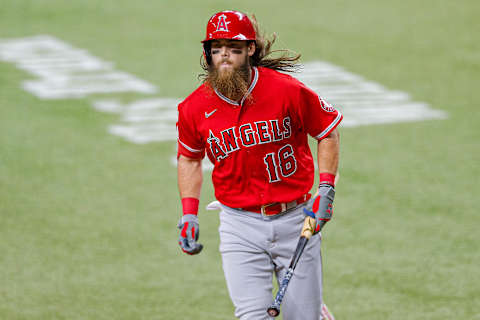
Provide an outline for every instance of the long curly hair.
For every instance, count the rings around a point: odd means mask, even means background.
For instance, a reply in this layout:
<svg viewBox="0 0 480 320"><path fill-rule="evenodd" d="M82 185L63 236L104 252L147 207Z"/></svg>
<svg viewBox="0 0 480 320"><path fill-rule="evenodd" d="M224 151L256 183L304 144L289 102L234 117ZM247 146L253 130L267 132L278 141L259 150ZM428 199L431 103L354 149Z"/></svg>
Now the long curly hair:
<svg viewBox="0 0 480 320"><path fill-rule="evenodd" d="M255 15L251 15L250 19L254 27L257 36L255 53L250 58L250 64L253 66L259 66L286 72L297 72L301 67L298 62L301 56L302 55L287 49L273 50L271 49L277 38L277 36L274 32L269 38L261 31Z"/></svg>
<svg viewBox="0 0 480 320"><path fill-rule="evenodd" d="M249 58L250 66L258 66L284 72L297 72L301 70L301 66L298 61L302 55L288 49L272 50L272 47L278 37L274 32L269 38L260 30L259 25L256 19L255 15L250 15L250 19L255 30L257 39L254 41L256 46L254 54ZM204 55L201 55L200 64L205 73L199 75L199 78L205 80L211 69L206 60Z"/></svg>

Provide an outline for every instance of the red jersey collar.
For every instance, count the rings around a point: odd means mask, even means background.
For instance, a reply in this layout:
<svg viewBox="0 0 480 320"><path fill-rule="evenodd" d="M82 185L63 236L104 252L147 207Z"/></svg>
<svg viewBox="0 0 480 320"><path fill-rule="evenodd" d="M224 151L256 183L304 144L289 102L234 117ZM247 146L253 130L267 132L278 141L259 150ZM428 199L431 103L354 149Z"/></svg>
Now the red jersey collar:
<svg viewBox="0 0 480 320"><path fill-rule="evenodd" d="M228 98L223 95L215 89L214 90L218 97L230 104L237 106L239 106L243 105L244 101L253 90L258 80L258 71L257 67L252 67L254 74L253 79L247 92L239 103Z"/></svg>

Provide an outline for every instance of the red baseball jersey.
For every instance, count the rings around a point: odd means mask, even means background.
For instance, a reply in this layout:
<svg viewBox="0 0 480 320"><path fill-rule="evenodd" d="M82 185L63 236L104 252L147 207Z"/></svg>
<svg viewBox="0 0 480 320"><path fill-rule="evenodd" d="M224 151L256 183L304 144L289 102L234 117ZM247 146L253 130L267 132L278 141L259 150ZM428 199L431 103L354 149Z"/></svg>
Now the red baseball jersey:
<svg viewBox="0 0 480 320"><path fill-rule="evenodd" d="M252 67L252 81L248 90L252 99L237 102L231 100L203 83L178 106L178 156L182 155L191 158L202 159L206 152L214 167L212 175L216 198L223 204L235 208L240 208L277 202L288 202L299 198L310 191L314 178L314 163L308 143L308 134L320 140L326 137L342 120L341 114L313 91L291 76L263 67Z"/></svg>

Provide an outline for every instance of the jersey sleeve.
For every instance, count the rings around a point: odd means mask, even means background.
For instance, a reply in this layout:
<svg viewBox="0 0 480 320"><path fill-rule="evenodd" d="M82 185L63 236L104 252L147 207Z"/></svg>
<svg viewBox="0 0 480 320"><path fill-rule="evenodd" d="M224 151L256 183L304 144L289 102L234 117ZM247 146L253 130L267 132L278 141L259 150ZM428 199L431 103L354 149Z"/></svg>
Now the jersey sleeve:
<svg viewBox="0 0 480 320"><path fill-rule="evenodd" d="M182 102L178 107L178 121L176 125L177 127L178 142L177 153L177 158L181 155L185 156L189 158L199 159L203 159L205 155L205 147L200 135L196 129L196 126L193 115L188 114L188 110Z"/></svg>
<svg viewBox="0 0 480 320"><path fill-rule="evenodd" d="M321 140L326 137L339 125L343 118L343 115L335 108L324 99L319 96L312 90L307 87L303 84L300 84L300 111L299 109L302 124L307 133L318 140Z"/></svg>

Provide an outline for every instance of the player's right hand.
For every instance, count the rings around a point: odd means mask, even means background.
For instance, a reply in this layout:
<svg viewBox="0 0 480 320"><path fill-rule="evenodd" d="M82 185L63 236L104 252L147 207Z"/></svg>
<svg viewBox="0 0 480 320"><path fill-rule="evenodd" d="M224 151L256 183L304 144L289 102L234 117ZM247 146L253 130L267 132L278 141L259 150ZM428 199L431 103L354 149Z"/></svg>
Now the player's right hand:
<svg viewBox="0 0 480 320"><path fill-rule="evenodd" d="M329 184L320 184L318 191L309 201L303 210L306 215L316 219L317 226L316 227L315 233L318 233L320 230L320 221L326 222L330 220L332 216L333 212L333 202L335 195L335 190L333 186Z"/></svg>
<svg viewBox="0 0 480 320"><path fill-rule="evenodd" d="M197 242L199 237L199 224L197 215L191 214L187 214L182 216L182 217L178 224L178 228L180 229L179 244L183 252L184 252L190 255L194 255L200 253L203 248L203 245Z"/></svg>

